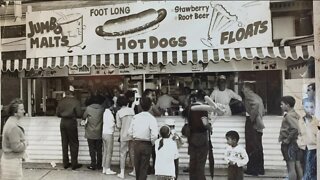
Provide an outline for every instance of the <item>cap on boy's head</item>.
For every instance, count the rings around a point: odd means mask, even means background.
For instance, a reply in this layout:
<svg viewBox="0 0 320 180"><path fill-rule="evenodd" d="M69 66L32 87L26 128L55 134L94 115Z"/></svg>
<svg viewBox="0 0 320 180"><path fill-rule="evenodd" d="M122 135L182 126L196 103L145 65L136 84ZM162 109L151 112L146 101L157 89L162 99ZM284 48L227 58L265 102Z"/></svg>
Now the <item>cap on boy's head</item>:
<svg viewBox="0 0 320 180"><path fill-rule="evenodd" d="M69 91L72 92L74 92L75 89L74 88L71 84L69 87Z"/></svg>
<svg viewBox="0 0 320 180"><path fill-rule="evenodd" d="M171 126L175 126L175 120L173 119L166 119L165 122L166 125Z"/></svg>

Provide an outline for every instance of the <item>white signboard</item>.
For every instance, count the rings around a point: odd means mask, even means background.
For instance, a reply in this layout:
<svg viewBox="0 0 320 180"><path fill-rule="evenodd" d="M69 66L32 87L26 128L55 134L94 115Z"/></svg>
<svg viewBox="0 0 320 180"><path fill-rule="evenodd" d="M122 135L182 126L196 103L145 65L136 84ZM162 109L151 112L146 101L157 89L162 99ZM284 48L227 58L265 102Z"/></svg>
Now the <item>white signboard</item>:
<svg viewBox="0 0 320 180"><path fill-rule="evenodd" d="M97 54L102 54L155 51L166 51L208 49L244 47L255 47L272 46L271 17L268 1L161 1L154 1L150 2L140 2L102 6L71 9L50 11L35 12L27 13L27 58Z"/></svg>

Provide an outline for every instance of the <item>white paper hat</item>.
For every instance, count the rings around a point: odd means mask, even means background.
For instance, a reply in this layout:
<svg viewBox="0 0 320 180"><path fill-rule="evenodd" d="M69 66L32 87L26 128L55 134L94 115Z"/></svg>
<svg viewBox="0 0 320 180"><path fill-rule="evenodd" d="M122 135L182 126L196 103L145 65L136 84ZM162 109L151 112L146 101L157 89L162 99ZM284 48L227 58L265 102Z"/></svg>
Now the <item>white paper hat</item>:
<svg viewBox="0 0 320 180"><path fill-rule="evenodd" d="M71 84L69 87L69 91L74 92L75 89L74 88Z"/></svg>

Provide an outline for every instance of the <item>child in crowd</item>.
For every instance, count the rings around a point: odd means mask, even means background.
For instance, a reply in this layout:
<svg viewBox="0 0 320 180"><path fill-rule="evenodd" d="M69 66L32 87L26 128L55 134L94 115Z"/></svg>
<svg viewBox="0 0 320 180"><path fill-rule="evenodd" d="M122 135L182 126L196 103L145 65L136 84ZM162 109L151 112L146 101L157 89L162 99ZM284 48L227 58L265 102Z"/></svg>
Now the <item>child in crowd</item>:
<svg viewBox="0 0 320 180"><path fill-rule="evenodd" d="M317 130L318 132L317 126L318 122L315 118L314 116L315 108L315 103L313 99L306 98L303 102L304 112L305 110L305 116L301 119L299 121L300 134L299 134L297 143L301 149L305 151L305 159L303 180L316 180L317 178L316 152L317 144Z"/></svg>
<svg viewBox="0 0 320 180"><path fill-rule="evenodd" d="M126 96L122 95L120 95L117 100L117 103L120 108L121 106L121 109L117 111L116 116L116 127L121 130L120 131L120 172L117 177L124 179L125 163L128 151L132 162L133 170L129 175L135 176L134 162L133 158L134 154L134 150L132 146L132 137L129 136L128 130L130 126L132 119L135 114L133 109L128 107L127 108L128 102L128 100Z"/></svg>
<svg viewBox="0 0 320 180"><path fill-rule="evenodd" d="M175 178L175 165L174 161L178 158L178 151L176 143L170 137L171 134L170 127L166 125L165 125L160 128L160 132L161 138L155 141L156 160L155 163L155 175L157 176L157 180L174 180Z"/></svg>
<svg viewBox="0 0 320 180"><path fill-rule="evenodd" d="M235 131L228 131L225 136L226 136L227 141L227 145L225 153L225 159L228 165L228 180L243 180L243 166L247 164L248 160L248 156L245 149L240 145L238 144L239 138L239 134Z"/></svg>
<svg viewBox="0 0 320 180"><path fill-rule="evenodd" d="M180 149L182 145L186 142L186 139L182 138L182 136L181 136L176 132L175 127L175 120L173 119L166 119L165 122L166 125L170 127L171 134L170 137L174 142L175 140L178 149ZM179 163L179 158L177 158L177 160L176 158L174 162L175 164L175 175L176 175L175 179L179 178L178 177Z"/></svg>
<svg viewBox="0 0 320 180"><path fill-rule="evenodd" d="M301 165L300 160L302 155L297 143L297 138L300 131L299 126L299 115L294 111L295 99L291 96L285 96L281 98L281 103L280 108L284 111L284 115L281 126L280 130L279 139L278 139L281 144L281 151L287 166L288 173L288 177L290 180L301 179L303 174Z"/></svg>

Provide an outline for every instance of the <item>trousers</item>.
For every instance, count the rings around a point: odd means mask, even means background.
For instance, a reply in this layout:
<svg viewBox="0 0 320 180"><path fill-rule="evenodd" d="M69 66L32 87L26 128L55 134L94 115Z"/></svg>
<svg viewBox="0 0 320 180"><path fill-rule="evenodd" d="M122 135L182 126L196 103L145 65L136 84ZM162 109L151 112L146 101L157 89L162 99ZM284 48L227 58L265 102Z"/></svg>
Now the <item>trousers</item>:
<svg viewBox="0 0 320 180"><path fill-rule="evenodd" d="M69 164L68 147L70 147L71 161L72 168L73 167L75 167L78 163L78 157L79 145L78 134L77 123L76 119L67 119L63 118L60 123L60 129L62 145L63 163L64 166L67 166Z"/></svg>
<svg viewBox="0 0 320 180"><path fill-rule="evenodd" d="M89 152L91 160L91 167L97 168L101 168L102 166L102 139L87 139L88 144L89 148Z"/></svg>
<svg viewBox="0 0 320 180"><path fill-rule="evenodd" d="M152 143L148 141L134 141L134 159L136 175L136 180L146 180L147 178L147 173L149 166L150 161L150 157L152 153Z"/></svg>
<svg viewBox="0 0 320 180"><path fill-rule="evenodd" d="M247 117L247 119L245 125L245 133L246 151L248 155L249 159L249 160L247 164L247 172L255 174L264 174L265 170L264 169L264 158L262 142L262 137L263 133L258 131L253 128L250 117Z"/></svg>

